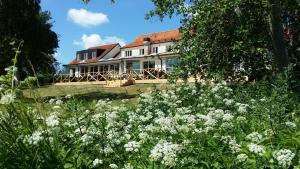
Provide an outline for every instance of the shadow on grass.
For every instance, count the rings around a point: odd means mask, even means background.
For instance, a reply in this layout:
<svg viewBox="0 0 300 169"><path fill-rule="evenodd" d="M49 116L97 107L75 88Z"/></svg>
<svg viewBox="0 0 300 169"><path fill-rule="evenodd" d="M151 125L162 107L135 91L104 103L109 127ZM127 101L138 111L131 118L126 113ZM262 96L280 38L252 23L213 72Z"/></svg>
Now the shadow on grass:
<svg viewBox="0 0 300 169"><path fill-rule="evenodd" d="M95 92L91 92L89 93L79 94L73 95L78 99L87 101L100 100L106 100L104 99L117 100L130 99L137 98L138 96L137 94L129 95L125 93L109 93Z"/></svg>

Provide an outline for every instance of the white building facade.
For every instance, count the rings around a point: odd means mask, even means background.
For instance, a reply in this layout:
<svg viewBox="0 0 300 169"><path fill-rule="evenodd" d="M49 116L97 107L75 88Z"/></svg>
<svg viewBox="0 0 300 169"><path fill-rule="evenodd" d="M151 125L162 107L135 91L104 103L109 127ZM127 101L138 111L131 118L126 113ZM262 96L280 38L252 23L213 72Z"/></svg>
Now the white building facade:
<svg viewBox="0 0 300 169"><path fill-rule="evenodd" d="M180 35L179 30L174 30L170 31L162 32L138 36L136 40L122 47L118 44L113 44L94 47L76 53L76 58L69 64L64 66L69 73L60 78L60 82L96 81L109 80L132 77L136 79L149 79L166 78L167 76L178 63L178 52L174 51L173 48L174 43L180 39Z"/></svg>

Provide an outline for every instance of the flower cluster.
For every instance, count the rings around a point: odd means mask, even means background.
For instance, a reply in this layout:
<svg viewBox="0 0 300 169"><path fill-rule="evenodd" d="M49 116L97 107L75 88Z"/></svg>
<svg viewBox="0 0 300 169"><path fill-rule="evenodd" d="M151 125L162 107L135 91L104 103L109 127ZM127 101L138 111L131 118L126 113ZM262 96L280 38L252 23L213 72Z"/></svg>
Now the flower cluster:
<svg viewBox="0 0 300 169"><path fill-rule="evenodd" d="M9 93L2 95L0 100L0 104L7 105L13 103L16 97L15 94Z"/></svg>
<svg viewBox="0 0 300 169"><path fill-rule="evenodd" d="M126 151L131 152L138 152L140 147L140 143L135 141L131 141L126 144L124 146L126 150Z"/></svg>
<svg viewBox="0 0 300 169"><path fill-rule="evenodd" d="M273 153L273 157L278 161L278 164L284 167L289 167L291 165L292 161L295 156L295 155L291 150L287 149L281 149L283 150L276 151Z"/></svg>
<svg viewBox="0 0 300 169"><path fill-rule="evenodd" d="M180 145L171 143L164 140L160 140L158 144L154 146L154 147L151 151L150 156L149 156L151 160L156 161L162 160L161 161L161 163L167 166L173 166L176 164L177 160L177 154L180 153L181 149L182 149Z"/></svg>

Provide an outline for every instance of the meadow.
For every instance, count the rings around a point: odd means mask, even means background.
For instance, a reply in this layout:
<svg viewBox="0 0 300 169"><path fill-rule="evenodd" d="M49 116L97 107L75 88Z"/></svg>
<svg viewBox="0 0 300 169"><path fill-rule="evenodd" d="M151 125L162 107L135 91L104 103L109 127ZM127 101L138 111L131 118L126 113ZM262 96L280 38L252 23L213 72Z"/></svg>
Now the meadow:
<svg viewBox="0 0 300 169"><path fill-rule="evenodd" d="M241 85L237 84L233 85L223 81L208 81L202 84L172 84L165 86L153 86L145 85L122 88L107 88L96 86L50 86L37 89L22 90L21 95L14 94L11 89L2 88L1 92L0 151L0 168L7 168L105 168L143 169L150 168L157 169L170 168L174 169L187 168L300 168L300 114L299 96L289 90L284 79L278 79L271 82L265 81Z"/></svg>

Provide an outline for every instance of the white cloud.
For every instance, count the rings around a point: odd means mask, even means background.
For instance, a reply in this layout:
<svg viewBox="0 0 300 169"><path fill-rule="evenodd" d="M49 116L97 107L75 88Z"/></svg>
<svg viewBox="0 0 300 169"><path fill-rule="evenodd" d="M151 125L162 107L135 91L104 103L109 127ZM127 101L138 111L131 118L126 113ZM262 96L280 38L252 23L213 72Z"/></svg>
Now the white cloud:
<svg viewBox="0 0 300 169"><path fill-rule="evenodd" d="M118 43L122 46L125 46L126 43L124 39L116 37L117 36L107 36L109 37L105 37L104 41L103 39L104 44L111 44Z"/></svg>
<svg viewBox="0 0 300 169"><path fill-rule="evenodd" d="M117 36L108 36L103 39L102 39L100 35L96 34L92 34L88 36L89 35L83 34L80 41L74 41L73 44L76 45L82 46L85 50L86 49L90 47L101 45L110 44L118 43L122 46L124 46L126 44L124 39L116 37Z"/></svg>
<svg viewBox="0 0 300 169"><path fill-rule="evenodd" d="M85 27L96 26L105 23L109 22L108 16L104 14L99 12L98 14L97 12L95 13L91 12L84 9L69 9L68 14L68 20L69 20L81 26Z"/></svg>

